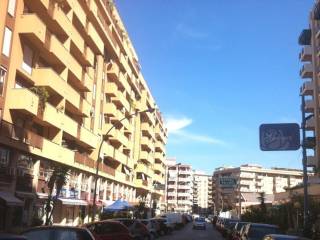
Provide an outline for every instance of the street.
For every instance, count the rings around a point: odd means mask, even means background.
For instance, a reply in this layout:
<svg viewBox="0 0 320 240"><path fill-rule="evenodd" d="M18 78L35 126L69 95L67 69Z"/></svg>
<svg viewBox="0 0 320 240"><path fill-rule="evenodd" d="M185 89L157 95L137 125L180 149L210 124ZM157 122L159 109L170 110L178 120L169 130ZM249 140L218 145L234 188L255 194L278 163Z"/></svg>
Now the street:
<svg viewBox="0 0 320 240"><path fill-rule="evenodd" d="M192 229L192 223L187 224L183 229L174 231L171 235L163 236L165 237L160 237L161 240L222 240L224 239L218 231L216 231L210 223L207 223L207 227L206 230L196 230Z"/></svg>

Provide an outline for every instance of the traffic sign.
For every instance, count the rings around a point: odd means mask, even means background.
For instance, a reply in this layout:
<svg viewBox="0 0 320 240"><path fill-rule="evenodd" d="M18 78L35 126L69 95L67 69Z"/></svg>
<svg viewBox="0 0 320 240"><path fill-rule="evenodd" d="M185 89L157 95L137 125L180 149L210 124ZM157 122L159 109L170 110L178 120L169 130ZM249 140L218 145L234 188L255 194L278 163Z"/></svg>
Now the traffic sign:
<svg viewBox="0 0 320 240"><path fill-rule="evenodd" d="M284 123L282 124L264 124L260 125L259 131L260 139L260 149L263 151L281 151L298 150L300 147L300 128L298 124L294 123Z"/></svg>
<svg viewBox="0 0 320 240"><path fill-rule="evenodd" d="M219 180L219 185L223 188L233 188L235 187L237 183L237 179L233 177L220 177Z"/></svg>

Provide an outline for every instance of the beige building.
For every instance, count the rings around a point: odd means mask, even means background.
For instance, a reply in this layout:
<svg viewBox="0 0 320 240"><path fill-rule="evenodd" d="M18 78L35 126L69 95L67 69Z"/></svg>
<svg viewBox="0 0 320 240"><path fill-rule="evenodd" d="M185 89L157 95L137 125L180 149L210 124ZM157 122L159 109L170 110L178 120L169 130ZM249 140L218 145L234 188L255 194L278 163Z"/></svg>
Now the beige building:
<svg viewBox="0 0 320 240"><path fill-rule="evenodd" d="M99 145L103 138L102 155L104 163L100 165L97 193L97 202L100 208L118 199L123 199L135 204L140 198L153 206L163 200L164 191L155 190L154 186L165 181L165 146L167 135L159 110L143 113L130 117L132 113L156 107L155 101L141 73L138 58L116 8L112 1L100 0L1 0L0 15L0 119L0 229L10 228L11 225L29 225L36 212L39 218L43 216L43 204L47 196L47 182L55 165L67 165L70 169L69 181L64 187L54 214L54 223L73 225L88 221L92 206L94 187L94 177Z"/></svg>
<svg viewBox="0 0 320 240"><path fill-rule="evenodd" d="M319 102L319 74L320 70L319 65L319 48L320 44L318 39L320 32L320 26L319 22L320 16L320 10L319 1L316 2L313 8L310 12L309 19L309 28L303 30L300 35L299 39L299 43L302 47L299 58L302 63L302 66L300 72L300 76L303 80L302 86L300 89L300 94L304 96L305 100L305 110L307 119L306 124L307 137L311 140L306 146L310 149L308 149L307 163L309 167L319 168L320 151L320 147L319 143L320 139L320 128L319 111L320 107Z"/></svg>
<svg viewBox="0 0 320 240"><path fill-rule="evenodd" d="M246 164L239 167L222 167L215 170L213 174L213 200L217 211L226 210L231 210L238 211L240 199L241 197L242 212L247 207L259 202L254 200L259 192L264 192L267 196L267 201L272 201L275 193L284 192L287 187L292 187L302 183L303 179L302 175L302 171L293 169L275 168L268 169L255 164ZM220 185L219 180L222 177L230 177L236 179L236 185L233 187L229 187Z"/></svg>
<svg viewBox="0 0 320 240"><path fill-rule="evenodd" d="M204 214L211 214L213 210L212 207L212 176L208 175L201 171L194 171L193 174L193 213Z"/></svg>
<svg viewBox="0 0 320 240"><path fill-rule="evenodd" d="M178 163L177 164L175 159L167 159L167 173L166 194L167 210L170 211L189 213L192 211L193 197L193 176L192 167L189 165Z"/></svg>

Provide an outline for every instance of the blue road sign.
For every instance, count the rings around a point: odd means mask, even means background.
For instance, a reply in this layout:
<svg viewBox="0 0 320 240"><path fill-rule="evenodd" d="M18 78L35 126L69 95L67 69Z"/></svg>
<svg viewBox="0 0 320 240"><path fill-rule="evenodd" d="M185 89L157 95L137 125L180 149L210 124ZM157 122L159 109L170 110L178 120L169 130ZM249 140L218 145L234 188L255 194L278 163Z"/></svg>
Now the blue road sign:
<svg viewBox="0 0 320 240"><path fill-rule="evenodd" d="M282 124L264 124L260 125L259 131L260 139L260 149L263 151L281 151L298 150L300 147L300 128L298 124L294 123L284 123Z"/></svg>

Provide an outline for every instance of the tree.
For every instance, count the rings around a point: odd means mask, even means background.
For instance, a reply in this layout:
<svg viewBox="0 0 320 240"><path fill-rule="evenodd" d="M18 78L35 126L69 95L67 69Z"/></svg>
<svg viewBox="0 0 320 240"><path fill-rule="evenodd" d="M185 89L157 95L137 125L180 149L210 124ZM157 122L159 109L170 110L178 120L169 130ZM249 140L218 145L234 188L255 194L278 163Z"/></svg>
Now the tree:
<svg viewBox="0 0 320 240"><path fill-rule="evenodd" d="M266 208L265 199L266 199L265 192L259 192L259 196L257 198L260 202L260 209L263 216L264 214L264 218L265 217L267 210L266 212Z"/></svg>
<svg viewBox="0 0 320 240"><path fill-rule="evenodd" d="M45 225L50 225L51 223L52 215L54 211L56 204L58 198L64 185L67 183L69 174L69 169L65 166L55 166L52 174L48 182L48 187L49 191L48 196L45 207L46 217ZM53 192L54 188L56 189L55 196L53 196Z"/></svg>

